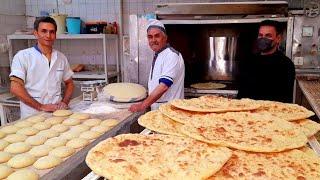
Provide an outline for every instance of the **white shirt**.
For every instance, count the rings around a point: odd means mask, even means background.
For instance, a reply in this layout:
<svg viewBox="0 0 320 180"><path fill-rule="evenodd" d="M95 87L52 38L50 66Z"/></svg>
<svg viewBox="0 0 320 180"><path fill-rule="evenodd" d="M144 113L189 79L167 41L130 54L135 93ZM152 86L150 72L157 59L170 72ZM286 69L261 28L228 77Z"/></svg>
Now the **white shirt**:
<svg viewBox="0 0 320 180"><path fill-rule="evenodd" d="M19 51L14 57L12 63L11 68L11 72L9 76L15 76L23 80L25 84L25 87L30 96L40 103L45 104L51 104L56 103L61 100L61 83L71 78L73 73L68 62L66 57L60 52L56 50L52 51L50 66L49 67L49 62L45 55L41 53L39 49L35 46L30 48ZM37 110L27 105L20 101L21 118L29 116L38 112Z"/></svg>
<svg viewBox="0 0 320 180"><path fill-rule="evenodd" d="M160 82L164 82L168 86L169 84L169 89L165 92L157 102L150 106L152 110L156 109L163 103L165 103L174 99L180 99L184 98L184 84L185 70L184 61L182 55L171 47L169 46L158 53L153 68L152 67L149 75L148 88L149 94L158 86Z"/></svg>

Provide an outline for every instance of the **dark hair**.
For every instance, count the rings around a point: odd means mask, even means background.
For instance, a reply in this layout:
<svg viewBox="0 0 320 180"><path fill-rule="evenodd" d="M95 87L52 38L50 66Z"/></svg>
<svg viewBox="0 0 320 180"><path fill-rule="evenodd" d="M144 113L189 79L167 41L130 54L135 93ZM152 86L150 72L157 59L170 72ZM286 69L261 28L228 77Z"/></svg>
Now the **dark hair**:
<svg viewBox="0 0 320 180"><path fill-rule="evenodd" d="M50 23L54 25L56 32L57 30L57 25L54 19L48 16L44 17L40 17L35 20L34 25L34 29L37 30L38 30L39 26L39 25L41 22Z"/></svg>
<svg viewBox="0 0 320 180"><path fill-rule="evenodd" d="M281 34L282 32L282 27L278 21L270 20L263 20L265 21L261 21L259 25L259 29L261 26L271 26L275 28L277 34Z"/></svg>

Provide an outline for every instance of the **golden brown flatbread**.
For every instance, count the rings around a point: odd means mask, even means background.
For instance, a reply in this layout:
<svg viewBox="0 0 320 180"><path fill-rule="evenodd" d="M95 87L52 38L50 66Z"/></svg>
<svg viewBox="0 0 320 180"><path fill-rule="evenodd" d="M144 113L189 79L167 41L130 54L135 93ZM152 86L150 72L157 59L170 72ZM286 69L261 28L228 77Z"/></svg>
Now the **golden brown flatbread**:
<svg viewBox="0 0 320 180"><path fill-rule="evenodd" d="M181 132L195 139L216 145L231 147L237 149L255 152L278 152L290 149L302 147L307 143L307 137L298 129L289 122L267 114L260 114L245 112L228 112L230 113L218 114L211 114L203 116L199 116L189 123L182 125Z"/></svg>
<svg viewBox="0 0 320 180"><path fill-rule="evenodd" d="M86 160L87 165L97 174L105 177L109 179L184 179L188 180L201 179L205 179L211 176L223 166L231 156L232 152L228 148L211 146L207 144L189 138L167 135L161 135L157 134L153 135L127 134L123 134L103 141L89 151Z"/></svg>
<svg viewBox="0 0 320 180"><path fill-rule="evenodd" d="M292 123L298 126L307 137L310 137L314 135L319 131L320 131L320 124L311 120L307 119L304 119L300 120L292 121Z"/></svg>
<svg viewBox="0 0 320 180"><path fill-rule="evenodd" d="M233 180L256 179L295 179L304 180L309 179L311 180L320 179L320 158L315 155L311 155L299 150L295 149L279 153L253 153L237 150L234 151L232 156L230 160L224 165L222 169L209 179L212 180L216 180L221 179L228 180L235 179Z"/></svg>
<svg viewBox="0 0 320 180"><path fill-rule="evenodd" d="M218 83L209 82L205 83L200 83L192 84L191 87L197 89L209 90L216 89L221 89L226 87L226 85L221 83Z"/></svg>

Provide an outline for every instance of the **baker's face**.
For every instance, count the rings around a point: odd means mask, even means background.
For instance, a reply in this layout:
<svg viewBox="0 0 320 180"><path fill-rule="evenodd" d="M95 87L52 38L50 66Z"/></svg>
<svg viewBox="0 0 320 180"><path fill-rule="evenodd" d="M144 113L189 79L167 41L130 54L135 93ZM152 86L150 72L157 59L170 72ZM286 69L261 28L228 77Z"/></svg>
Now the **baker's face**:
<svg viewBox="0 0 320 180"><path fill-rule="evenodd" d="M55 26L53 24L44 22L40 22L39 25L38 29L34 31L34 35L37 37L39 45L40 44L46 46L53 46L54 42L56 38L56 33Z"/></svg>
<svg viewBox="0 0 320 180"><path fill-rule="evenodd" d="M280 36L281 35L277 34L275 27L271 26L261 26L259 29L258 39L259 38L266 38L273 41L273 46L274 46L280 43Z"/></svg>
<svg viewBox="0 0 320 180"><path fill-rule="evenodd" d="M164 32L157 28L150 28L147 33L147 36L150 48L154 51L157 52L162 49L162 48L166 46L167 42L167 37Z"/></svg>

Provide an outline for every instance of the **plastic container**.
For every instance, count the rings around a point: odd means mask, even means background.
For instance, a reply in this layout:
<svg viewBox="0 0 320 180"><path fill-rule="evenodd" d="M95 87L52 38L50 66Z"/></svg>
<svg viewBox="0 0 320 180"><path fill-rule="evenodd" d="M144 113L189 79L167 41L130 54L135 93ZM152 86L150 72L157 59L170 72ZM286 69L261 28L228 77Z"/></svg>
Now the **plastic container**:
<svg viewBox="0 0 320 180"><path fill-rule="evenodd" d="M54 14L50 14L50 18L51 17L56 21L57 27L57 32L55 33L60 34L64 34L66 31L66 19L67 15L66 14L62 14L52 13Z"/></svg>
<svg viewBox="0 0 320 180"><path fill-rule="evenodd" d="M80 34L81 26L81 22L80 17L67 17L66 20L67 30L69 34Z"/></svg>

